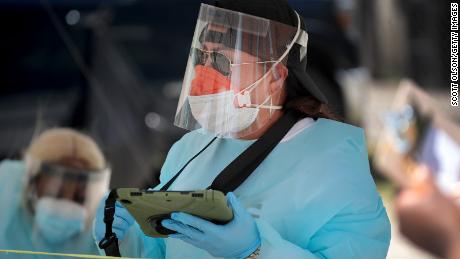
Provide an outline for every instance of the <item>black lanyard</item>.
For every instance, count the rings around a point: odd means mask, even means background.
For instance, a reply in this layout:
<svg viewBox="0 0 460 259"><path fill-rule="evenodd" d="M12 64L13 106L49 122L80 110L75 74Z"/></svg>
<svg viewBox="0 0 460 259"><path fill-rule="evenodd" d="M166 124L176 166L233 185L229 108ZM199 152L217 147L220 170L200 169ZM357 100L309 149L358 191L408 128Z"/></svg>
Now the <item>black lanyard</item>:
<svg viewBox="0 0 460 259"><path fill-rule="evenodd" d="M176 173L174 177L167 182L160 190L161 191L167 191L167 190L170 186L177 178L182 172L189 164L191 162L197 157L211 145L217 138L218 137L214 137L210 142L195 155Z"/></svg>
<svg viewBox="0 0 460 259"><path fill-rule="evenodd" d="M235 159L216 177L211 185L207 189L219 190L226 194L226 193L234 190L246 180L250 175L262 162L282 139L298 120L299 116L298 112L291 110L288 111L266 131L264 135L251 145ZM174 177L167 182L160 190L165 192L189 164L213 143L218 138L214 137L211 141L194 156L176 173Z"/></svg>

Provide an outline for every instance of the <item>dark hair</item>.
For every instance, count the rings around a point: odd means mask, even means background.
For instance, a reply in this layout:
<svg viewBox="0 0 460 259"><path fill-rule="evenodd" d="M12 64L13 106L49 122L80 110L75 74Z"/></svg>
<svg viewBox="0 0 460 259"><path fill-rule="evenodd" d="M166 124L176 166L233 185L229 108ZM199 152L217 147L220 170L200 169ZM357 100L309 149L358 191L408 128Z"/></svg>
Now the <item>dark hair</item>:
<svg viewBox="0 0 460 259"><path fill-rule="evenodd" d="M323 118L339 121L343 121L344 119L334 113L329 106L329 105L321 102L314 97L310 95L303 95L305 96L300 96L296 98L290 99L292 100L287 99L285 105L285 109L292 109L298 111L306 117L310 117L314 119Z"/></svg>

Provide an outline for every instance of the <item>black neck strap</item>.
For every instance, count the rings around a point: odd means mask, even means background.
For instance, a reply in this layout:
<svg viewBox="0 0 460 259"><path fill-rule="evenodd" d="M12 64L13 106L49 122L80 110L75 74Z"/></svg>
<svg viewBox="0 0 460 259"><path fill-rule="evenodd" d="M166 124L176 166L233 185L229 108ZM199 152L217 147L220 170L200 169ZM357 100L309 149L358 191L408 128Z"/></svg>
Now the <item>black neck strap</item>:
<svg viewBox="0 0 460 259"><path fill-rule="evenodd" d="M208 189L219 190L226 194L226 193L234 190L247 179L250 175L281 140L298 120L300 116L297 111L289 110L265 132L266 133L250 146L234 160L219 174ZM188 164L212 144L217 138L213 138L210 142L185 164L173 178L168 181L160 190L165 192L182 172Z"/></svg>
<svg viewBox="0 0 460 259"><path fill-rule="evenodd" d="M226 194L227 193L234 190L243 183L268 155L283 138L292 127L299 119L298 113L294 111L288 111L262 136L235 159L218 175L208 189L219 190Z"/></svg>

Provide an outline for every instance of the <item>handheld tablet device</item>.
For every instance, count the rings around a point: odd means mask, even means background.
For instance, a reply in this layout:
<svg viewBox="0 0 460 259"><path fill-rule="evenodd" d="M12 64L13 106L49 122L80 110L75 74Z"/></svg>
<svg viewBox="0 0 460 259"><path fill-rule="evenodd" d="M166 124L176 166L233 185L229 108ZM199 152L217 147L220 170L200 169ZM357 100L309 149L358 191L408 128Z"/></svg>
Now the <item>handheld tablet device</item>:
<svg viewBox="0 0 460 259"><path fill-rule="evenodd" d="M232 210L227 205L227 201L225 196L222 192L214 190L184 191L158 191L144 190L136 188L119 188L117 191L117 198L135 219L140 226L145 235L153 237L164 237L175 232L165 228L161 224L161 220L170 218L171 212L184 212L210 221L216 224L225 224L232 220L233 216Z"/></svg>

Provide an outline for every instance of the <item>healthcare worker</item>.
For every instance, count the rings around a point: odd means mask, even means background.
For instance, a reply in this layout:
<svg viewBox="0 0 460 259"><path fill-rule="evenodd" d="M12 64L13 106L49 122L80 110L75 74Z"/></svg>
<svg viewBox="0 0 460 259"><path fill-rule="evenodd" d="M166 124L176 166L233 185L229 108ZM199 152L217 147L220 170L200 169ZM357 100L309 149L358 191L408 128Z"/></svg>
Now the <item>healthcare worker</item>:
<svg viewBox="0 0 460 259"><path fill-rule="evenodd" d="M22 250L38 252L97 254L98 252L91 235L90 227L99 202L107 191L110 177L110 171L107 166L104 156L95 142L87 136L71 129L56 128L45 131L32 141L25 153L23 161L5 160L0 163L0 202L1 206L0 221L0 250ZM4 254L0 253L0 258L50 258L44 255Z"/></svg>
<svg viewBox="0 0 460 259"><path fill-rule="evenodd" d="M128 212L118 203L112 228L118 237L121 255L129 257L162 258L312 258L385 258L390 240L390 223L370 173L363 131L359 128L333 120L320 89L313 84L306 73L306 57L307 35L303 21L285 0L221 0L215 6L201 5L175 120L175 125L192 130L173 145L162 168L159 185L154 188L158 190L168 182L183 168L168 190L180 191L206 189L226 166L260 137L289 110L298 110L302 115L284 138L242 184L226 196L235 216L227 225L218 225L182 212L171 213L171 219L162 220L162 226L178 232L164 239L145 236ZM95 223L94 233L97 243L104 238L103 204L101 204Z"/></svg>

